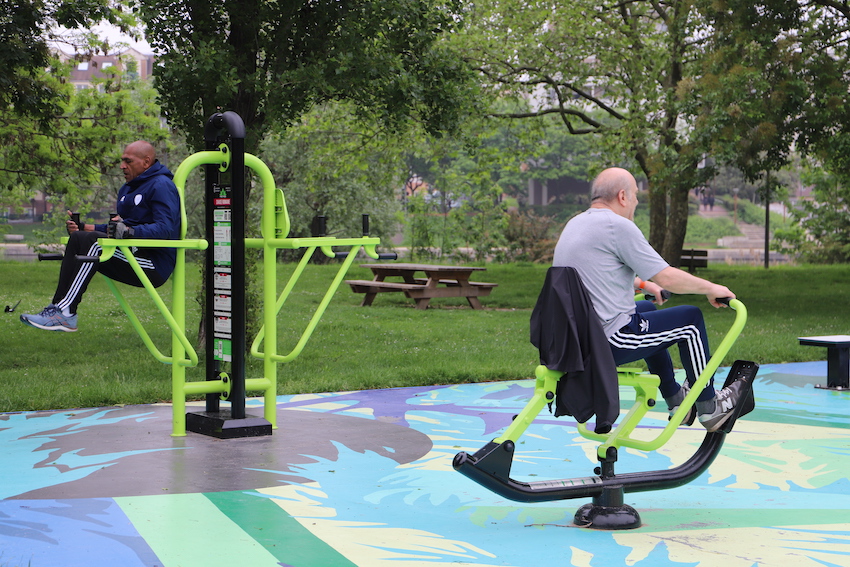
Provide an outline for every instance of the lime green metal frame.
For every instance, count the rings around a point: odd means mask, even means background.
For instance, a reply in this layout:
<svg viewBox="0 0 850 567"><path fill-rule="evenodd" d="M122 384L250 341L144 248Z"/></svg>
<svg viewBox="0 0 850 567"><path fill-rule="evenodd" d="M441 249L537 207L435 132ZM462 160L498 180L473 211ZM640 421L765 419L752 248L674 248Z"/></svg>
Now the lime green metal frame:
<svg viewBox="0 0 850 567"><path fill-rule="evenodd" d="M309 238L283 238L289 232L289 221L283 192L275 187L273 177L267 166L253 155L245 154L245 164L257 174L263 186L263 215L261 221L261 238L246 238L246 247L262 250L263 268L263 325L253 342L250 351L252 356L263 360L264 374L274 388L266 391L264 418L276 428L275 400L277 364L293 361L303 350L361 247L372 258L378 259L376 248L381 239L366 236L358 238L313 237ZM294 348L287 354L278 354L277 317L317 249L321 250L327 257L337 257L333 247L347 247L348 251L337 273ZM278 297L277 266L277 249L306 249L301 259Z"/></svg>
<svg viewBox="0 0 850 567"><path fill-rule="evenodd" d="M734 298L729 304L736 313L735 320L680 406L664 428L652 439L636 439L631 436L643 417L655 404L658 395L659 377L633 368L618 368L618 379L621 386L633 387L635 394L635 401L613 430L605 435L590 431L584 423L578 424L578 431L583 437L602 442L597 449L598 457L605 458L609 447L627 447L645 451L656 451L670 439L682 422L700 394L713 376L746 324L747 310L742 302ZM509 440L515 443L543 408L555 399L557 383L563 373L540 365L535 370L536 381L532 398L500 437L493 441L499 444Z"/></svg>
<svg viewBox="0 0 850 567"><path fill-rule="evenodd" d="M263 326L252 344L251 354L264 360L262 378L245 379L245 391L262 392L264 401L264 418L276 428L277 365L295 359L303 350L336 291L339 287L361 248L372 258L378 259L377 246L381 240L375 237L345 238L326 237L306 238L285 238L291 226L283 192L276 187L270 169L254 155L245 154L245 165L256 173L263 187L263 205L261 223L261 238L245 238L246 247L262 249L263 258ZM186 396L220 393L225 399L232 386L225 374L220 380L186 381L186 368L198 365L198 355L186 335L186 282L185 251L189 249L204 250L209 246L206 239L187 240L184 198L186 179L195 168L206 165L219 165L220 172L230 168L230 149L222 143L219 150L199 152L184 159L175 173L174 181L180 195L181 221L180 240L117 239L99 239L103 251L99 261L109 260L118 249L124 254L163 317L172 334L171 356L163 354L153 342L140 320L115 283L106 277L107 284L146 346L156 359L172 366L172 436L186 436ZM276 318L317 249L329 257L336 257L335 247L346 247L348 251L336 275L295 347L288 354L278 354ZM170 311L130 251L134 247L168 247L177 249L177 259L172 278L172 305ZM277 270L276 249L307 249L279 297L277 293Z"/></svg>
<svg viewBox="0 0 850 567"><path fill-rule="evenodd" d="M180 240L130 239L98 239L103 250L99 261L105 261L111 258L117 249L122 252L167 324L172 336L171 355L165 355L153 342L144 326L114 281L105 278L108 286L127 315L131 324L153 356L160 362L172 365L172 397L173 403L172 436L185 436L185 408L186 396L219 391L229 389L229 385L216 384L216 382L185 382L186 367L195 367L198 363L198 355L186 334L186 275L185 254L187 249L204 250L209 246L206 239L186 239L185 183L189 173L196 167L211 163L225 167L229 166L229 155L225 150L212 152L202 152L191 156L182 163L175 174L174 181L180 197ZM139 265L131 250L135 248L176 247L175 268L171 276L172 302L170 310Z"/></svg>

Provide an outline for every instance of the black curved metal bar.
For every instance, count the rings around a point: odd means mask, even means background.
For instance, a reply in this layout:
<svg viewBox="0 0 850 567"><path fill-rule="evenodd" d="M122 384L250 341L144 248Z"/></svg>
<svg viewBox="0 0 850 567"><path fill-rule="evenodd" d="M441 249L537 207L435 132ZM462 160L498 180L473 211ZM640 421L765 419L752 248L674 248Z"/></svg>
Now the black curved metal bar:
<svg viewBox="0 0 850 567"><path fill-rule="evenodd" d="M508 440L498 443L493 440L473 455L461 451L454 457L453 466L460 473L503 497L520 502L535 502L592 497L596 500L604 500L613 493L628 493L675 488L687 484L701 475L713 462L722 448L727 433L731 431L737 419L754 408L752 385L759 366L749 361L736 361L724 385L728 386L737 381L741 382L741 398L733 414L720 430L707 433L699 448L687 461L671 469L614 474L614 464L617 459L617 448L610 447L605 457L600 459L601 465L594 476L569 479L528 482L517 481L509 477L515 448L514 441Z"/></svg>
<svg viewBox="0 0 850 567"><path fill-rule="evenodd" d="M619 474L606 478L598 475L571 479L523 482L510 478L510 466L513 455L512 442L508 441L501 444L490 443L473 455L463 452L458 453L453 460L453 466L457 471L500 496L519 502L539 502L600 496L606 489L621 487L625 493L675 488L690 482L699 476L710 466L721 450L726 432L707 433L700 447L688 461L670 469Z"/></svg>

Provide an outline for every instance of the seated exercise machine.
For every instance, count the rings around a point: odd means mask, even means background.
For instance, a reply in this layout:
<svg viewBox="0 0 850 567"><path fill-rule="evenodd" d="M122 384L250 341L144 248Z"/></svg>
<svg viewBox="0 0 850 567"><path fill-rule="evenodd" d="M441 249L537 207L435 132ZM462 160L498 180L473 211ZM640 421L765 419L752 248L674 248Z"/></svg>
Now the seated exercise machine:
<svg viewBox="0 0 850 567"><path fill-rule="evenodd" d="M114 281L104 278L151 354L161 362L172 365L172 437L186 436L186 430L220 438L268 436L276 426L277 364L292 361L301 353L360 250L374 260L395 259L395 253L379 254L376 249L381 239L368 236L368 217L364 215L362 237L346 238L326 237L323 227L315 237L289 238L290 223L283 191L275 186L271 171L260 159L244 151L245 128L242 120L236 113L229 111L212 115L205 125L204 136L207 149L187 157L176 170L174 179L181 201L181 227L179 240L100 238L101 256L80 257L84 261L99 262L110 259L117 249L124 254L171 331L171 355L162 354ZM287 354L278 354L277 316L317 249L328 257L342 260L338 271L294 348ZM186 333L186 271L185 252L188 248L206 251L205 289L206 339L205 380L186 380L186 369L199 366L199 357ZM263 376L247 379L245 358L249 350L246 338L245 269L245 251L250 248L262 252L262 294L263 326L251 345L250 354L263 360ZM170 310L139 265L132 251L146 247L177 248L176 266L171 277L172 305ZM186 239L185 187L189 174L198 167L205 167L205 239ZM260 237L245 238L246 201L245 194L245 169L253 171L259 179L263 193ZM277 249L304 250L302 258L278 297L277 281ZM263 395L263 417L246 415L245 398L248 391ZM186 396L206 395L206 411L186 412ZM49 254L41 259L61 259L62 254ZM229 401L229 408L220 408L220 401Z"/></svg>
<svg viewBox="0 0 850 567"><path fill-rule="evenodd" d="M721 301L736 311L734 322L686 397L666 426L650 438L633 436L642 418L656 403L660 381L658 376L633 368L616 368L619 385L634 388L636 400L608 433L591 431L585 423L578 423L578 432L585 438L601 442L596 451L599 464L593 476L568 479L522 482L511 478L512 459L520 437L544 407L554 402L558 384L565 374L540 364L535 371L536 381L532 397L502 434L471 455L466 452L459 452L453 459L454 469L504 498L520 502L538 502L591 497L593 502L579 508L573 520L578 526L609 530L637 528L642 524L637 510L623 502L625 493L659 490L681 486L697 478L709 467L721 450L726 434L731 431L737 418L754 409L752 385L759 367L755 362L737 360L731 368L723 387L743 380L742 396L729 420L717 432L708 432L699 448L686 462L671 469L621 474L614 473L618 450L623 447L646 451L657 450L670 440L736 340L746 324L747 312L743 303L735 298Z"/></svg>

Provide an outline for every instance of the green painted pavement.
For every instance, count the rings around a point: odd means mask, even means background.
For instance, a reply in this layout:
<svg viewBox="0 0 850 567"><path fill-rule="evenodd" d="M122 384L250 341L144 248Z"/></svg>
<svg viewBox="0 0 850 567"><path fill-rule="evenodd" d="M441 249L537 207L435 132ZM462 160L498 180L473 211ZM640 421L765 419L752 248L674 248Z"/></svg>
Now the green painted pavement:
<svg viewBox="0 0 850 567"><path fill-rule="evenodd" d="M114 499L130 520L135 528L162 562L163 567L232 567L236 565L249 565L253 567L280 567L279 560L231 519L203 494L175 494L171 495L135 497L120 497Z"/></svg>
<svg viewBox="0 0 850 567"><path fill-rule="evenodd" d="M356 567L353 563L311 532L288 514L270 498L253 491L229 492L207 493L206 497L234 522L284 564L294 567Z"/></svg>

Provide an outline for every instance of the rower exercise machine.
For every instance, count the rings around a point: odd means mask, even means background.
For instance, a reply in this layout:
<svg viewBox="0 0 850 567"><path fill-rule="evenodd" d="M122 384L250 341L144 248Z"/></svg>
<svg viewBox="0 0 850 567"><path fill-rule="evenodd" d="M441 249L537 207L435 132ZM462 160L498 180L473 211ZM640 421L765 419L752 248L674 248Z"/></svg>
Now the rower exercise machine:
<svg viewBox="0 0 850 567"><path fill-rule="evenodd" d="M577 526L607 530L633 529L641 525L640 514L625 502L623 494L679 487L694 480L708 468L720 451L726 436L733 429L736 419L755 408L752 385L759 367L755 362L739 360L732 365L723 387L741 380L741 398L729 420L717 432L708 432L694 455L681 465L665 470L615 474L615 466L619 449L623 447L653 452L669 441L715 372L746 324L747 312L743 303L736 299L723 299L723 303L735 310L735 320L721 343L679 407L666 426L649 439L645 435L633 436L641 420L650 408L656 405L660 380L657 376L631 368L617 368L619 386L634 388L636 400L609 433L597 433L589 429L585 423L578 423L578 432L585 438L601 442L596 451L599 464L591 477L525 482L511 478L511 467L519 439L541 410L555 400L557 384L564 374L541 365L535 369L536 381L532 397L503 433L472 454L461 452L454 457L453 466L458 472L503 497L520 502L538 502L591 497L593 502L581 506L575 514L574 521Z"/></svg>

